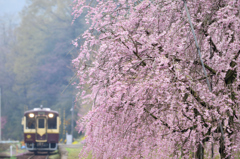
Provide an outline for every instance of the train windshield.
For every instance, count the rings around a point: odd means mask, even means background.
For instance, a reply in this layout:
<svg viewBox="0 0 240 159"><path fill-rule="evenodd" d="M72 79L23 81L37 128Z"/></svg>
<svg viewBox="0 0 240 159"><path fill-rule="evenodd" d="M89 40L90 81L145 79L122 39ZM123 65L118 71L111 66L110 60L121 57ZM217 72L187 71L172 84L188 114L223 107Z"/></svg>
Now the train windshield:
<svg viewBox="0 0 240 159"><path fill-rule="evenodd" d="M48 121L48 129L57 129L57 118L55 117L51 118L49 118Z"/></svg>
<svg viewBox="0 0 240 159"><path fill-rule="evenodd" d="M38 122L38 128L44 128L45 126L45 124L44 119L39 119Z"/></svg>
<svg viewBox="0 0 240 159"><path fill-rule="evenodd" d="M35 118L31 118L27 116L26 119L26 129L35 129Z"/></svg>

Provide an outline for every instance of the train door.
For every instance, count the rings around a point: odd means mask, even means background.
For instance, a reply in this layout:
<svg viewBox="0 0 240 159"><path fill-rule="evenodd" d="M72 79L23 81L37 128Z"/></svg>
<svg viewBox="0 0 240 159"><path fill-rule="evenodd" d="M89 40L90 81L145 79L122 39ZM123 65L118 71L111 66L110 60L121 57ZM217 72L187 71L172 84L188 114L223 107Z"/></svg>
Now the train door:
<svg viewBox="0 0 240 159"><path fill-rule="evenodd" d="M37 122L36 141L39 142L46 142L47 140L47 124L46 126L47 122L47 119L44 117L37 117Z"/></svg>

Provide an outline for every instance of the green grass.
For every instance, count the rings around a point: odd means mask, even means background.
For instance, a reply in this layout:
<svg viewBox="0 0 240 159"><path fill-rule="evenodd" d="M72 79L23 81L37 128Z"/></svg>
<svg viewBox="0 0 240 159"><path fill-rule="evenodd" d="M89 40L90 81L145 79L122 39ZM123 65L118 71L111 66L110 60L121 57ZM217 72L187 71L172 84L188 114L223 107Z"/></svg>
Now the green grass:
<svg viewBox="0 0 240 159"><path fill-rule="evenodd" d="M76 148L66 148L66 149L68 152L68 159L79 159L79 154L81 150L82 149ZM87 158L81 158L84 159L92 159L92 155L90 152Z"/></svg>
<svg viewBox="0 0 240 159"><path fill-rule="evenodd" d="M68 159L78 159L79 157L78 156L80 152L80 149L78 148L66 148L66 149L68 152Z"/></svg>
<svg viewBox="0 0 240 159"><path fill-rule="evenodd" d="M52 153L51 154L49 157L49 159L60 159L60 156L58 151L59 150L55 151Z"/></svg>

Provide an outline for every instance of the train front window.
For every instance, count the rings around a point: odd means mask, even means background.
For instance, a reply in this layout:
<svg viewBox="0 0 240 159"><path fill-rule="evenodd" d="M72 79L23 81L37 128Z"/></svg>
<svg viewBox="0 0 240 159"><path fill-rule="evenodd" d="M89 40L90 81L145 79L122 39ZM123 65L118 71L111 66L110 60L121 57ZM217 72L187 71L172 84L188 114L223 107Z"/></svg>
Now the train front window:
<svg viewBox="0 0 240 159"><path fill-rule="evenodd" d="M38 122L38 128L44 128L45 126L44 119L39 119Z"/></svg>
<svg viewBox="0 0 240 159"><path fill-rule="evenodd" d="M35 129L35 118L31 118L27 116L26 119L26 129Z"/></svg>
<svg viewBox="0 0 240 159"><path fill-rule="evenodd" d="M48 129L57 129L57 118L55 117L51 118L48 118Z"/></svg>

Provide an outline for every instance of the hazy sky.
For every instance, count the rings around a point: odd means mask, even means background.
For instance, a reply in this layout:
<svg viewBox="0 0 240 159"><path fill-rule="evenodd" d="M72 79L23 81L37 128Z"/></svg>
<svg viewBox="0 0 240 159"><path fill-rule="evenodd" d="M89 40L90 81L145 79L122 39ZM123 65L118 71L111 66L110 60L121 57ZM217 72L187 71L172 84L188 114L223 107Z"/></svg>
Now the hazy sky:
<svg viewBox="0 0 240 159"><path fill-rule="evenodd" d="M0 16L7 15L5 14L10 15L8 14L13 15L15 16L18 15L18 12L21 11L26 3L26 0L0 0Z"/></svg>

